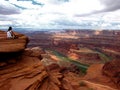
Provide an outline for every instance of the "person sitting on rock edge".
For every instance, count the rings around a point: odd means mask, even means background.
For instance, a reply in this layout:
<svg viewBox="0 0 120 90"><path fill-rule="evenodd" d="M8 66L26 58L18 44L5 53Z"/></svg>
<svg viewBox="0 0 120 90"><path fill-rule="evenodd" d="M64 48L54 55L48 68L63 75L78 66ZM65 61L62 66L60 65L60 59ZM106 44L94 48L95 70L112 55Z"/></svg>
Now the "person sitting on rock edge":
<svg viewBox="0 0 120 90"><path fill-rule="evenodd" d="M16 37L16 36L12 30L12 27L9 27L7 33L7 38L15 39Z"/></svg>

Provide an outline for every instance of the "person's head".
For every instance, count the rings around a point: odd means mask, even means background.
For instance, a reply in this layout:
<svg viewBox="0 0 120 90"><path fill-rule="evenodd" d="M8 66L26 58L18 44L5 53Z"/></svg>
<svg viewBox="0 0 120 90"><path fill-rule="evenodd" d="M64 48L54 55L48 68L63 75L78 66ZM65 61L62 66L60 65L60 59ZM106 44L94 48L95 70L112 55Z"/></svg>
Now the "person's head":
<svg viewBox="0 0 120 90"><path fill-rule="evenodd" d="M12 30L12 29L11 25L8 29L8 31Z"/></svg>

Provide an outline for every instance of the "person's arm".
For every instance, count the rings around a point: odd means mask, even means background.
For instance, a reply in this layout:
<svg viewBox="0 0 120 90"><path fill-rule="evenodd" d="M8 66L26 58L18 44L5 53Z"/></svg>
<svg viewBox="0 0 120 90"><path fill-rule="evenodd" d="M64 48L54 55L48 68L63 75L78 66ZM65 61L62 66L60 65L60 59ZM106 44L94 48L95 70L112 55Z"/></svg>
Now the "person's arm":
<svg viewBox="0 0 120 90"><path fill-rule="evenodd" d="M15 34L11 29L11 32L12 36L15 36Z"/></svg>

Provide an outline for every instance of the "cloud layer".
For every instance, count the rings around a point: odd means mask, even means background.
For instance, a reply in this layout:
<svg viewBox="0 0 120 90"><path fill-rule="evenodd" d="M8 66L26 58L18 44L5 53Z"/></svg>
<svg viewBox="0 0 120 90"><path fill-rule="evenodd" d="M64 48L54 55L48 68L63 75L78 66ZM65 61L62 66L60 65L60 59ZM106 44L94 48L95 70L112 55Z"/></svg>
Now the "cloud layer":
<svg viewBox="0 0 120 90"><path fill-rule="evenodd" d="M13 5L9 4L8 2L0 1L0 15L6 15L15 14L19 14L20 12L18 8Z"/></svg>
<svg viewBox="0 0 120 90"><path fill-rule="evenodd" d="M120 0L1 0L0 3L0 26L1 28L6 26L7 27L10 25L16 27L27 28L31 28L50 29L64 29L70 28L79 29L83 28L96 29L120 29L120 5L119 6Z"/></svg>
<svg viewBox="0 0 120 90"><path fill-rule="evenodd" d="M120 0L100 0L103 5L105 5L105 9L103 10L108 11L112 11L120 9Z"/></svg>

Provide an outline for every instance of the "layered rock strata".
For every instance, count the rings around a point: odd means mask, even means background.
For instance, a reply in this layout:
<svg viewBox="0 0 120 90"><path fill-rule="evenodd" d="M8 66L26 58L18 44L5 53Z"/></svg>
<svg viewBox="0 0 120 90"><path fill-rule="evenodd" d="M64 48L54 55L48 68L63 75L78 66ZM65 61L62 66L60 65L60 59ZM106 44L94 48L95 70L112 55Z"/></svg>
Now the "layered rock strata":
<svg viewBox="0 0 120 90"><path fill-rule="evenodd" d="M1 53L5 53L8 52L6 53L12 52L16 52L21 51L25 49L28 42L29 41L27 36L23 35L24 34L16 33L15 31L15 35L19 38L15 39L8 39L6 36L6 32L2 31L0 31L0 51Z"/></svg>
<svg viewBox="0 0 120 90"><path fill-rule="evenodd" d="M117 85L120 90L120 60L114 60L112 61L111 61L105 64L102 71L103 71L103 74L109 77L111 80L112 81Z"/></svg>

